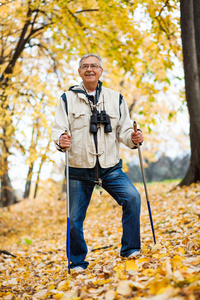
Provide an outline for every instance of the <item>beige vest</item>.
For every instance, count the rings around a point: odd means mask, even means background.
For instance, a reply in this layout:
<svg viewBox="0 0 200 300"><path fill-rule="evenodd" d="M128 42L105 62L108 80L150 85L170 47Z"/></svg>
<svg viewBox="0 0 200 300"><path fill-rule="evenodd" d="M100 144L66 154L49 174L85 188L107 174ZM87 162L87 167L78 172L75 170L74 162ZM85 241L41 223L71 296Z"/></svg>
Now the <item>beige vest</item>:
<svg viewBox="0 0 200 300"><path fill-rule="evenodd" d="M71 91L66 92L68 111L68 116L66 112L65 104L62 98L59 101L55 115L55 121L52 130L52 138L56 144L57 143L61 134L67 129L71 135L72 138L71 147L69 151L69 166L79 168L93 168L96 163L97 155L98 155L100 166L104 168L112 167L118 163L120 159L119 148L119 143L122 142L130 148L134 148L134 145L131 139L131 132L133 131L132 122L130 119L127 104L123 98L119 108L119 101L120 93L104 87L103 87L97 104L97 108L99 112L103 109L103 96L104 98L105 108L106 112L110 117L112 129L112 132L108 133L104 133L104 124L100 124L97 134L97 154L96 151L93 133L89 133L90 125L91 109L87 98L84 94ZM120 109L121 111L121 118L120 115Z"/></svg>

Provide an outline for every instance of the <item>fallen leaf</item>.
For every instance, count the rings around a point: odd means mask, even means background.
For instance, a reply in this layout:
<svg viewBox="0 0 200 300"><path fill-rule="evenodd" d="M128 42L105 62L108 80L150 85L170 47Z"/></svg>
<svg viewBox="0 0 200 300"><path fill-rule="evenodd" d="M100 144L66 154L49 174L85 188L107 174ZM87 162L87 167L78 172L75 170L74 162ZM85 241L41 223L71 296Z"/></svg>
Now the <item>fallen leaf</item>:
<svg viewBox="0 0 200 300"><path fill-rule="evenodd" d="M134 271L139 269L138 264L137 266L134 260L127 260L125 264L125 267L126 271L133 270L134 270Z"/></svg>
<svg viewBox="0 0 200 300"><path fill-rule="evenodd" d="M61 300L66 300L71 299L77 297L78 297L78 289L74 289L76 290L70 290L65 293L64 294L61 298Z"/></svg>
<svg viewBox="0 0 200 300"><path fill-rule="evenodd" d="M58 288L57 289L61 291L67 291L68 290L70 285L69 280L65 280L63 281L62 281L58 284Z"/></svg>
<svg viewBox="0 0 200 300"><path fill-rule="evenodd" d="M127 280L122 280L122 282L121 280L117 286L117 293L123 296L130 296L132 292L132 290L130 286L130 282Z"/></svg>
<svg viewBox="0 0 200 300"><path fill-rule="evenodd" d="M117 296L115 291L113 290L108 290L105 294L105 299L108 300L114 300L116 297Z"/></svg>
<svg viewBox="0 0 200 300"><path fill-rule="evenodd" d="M47 293L47 289L46 289L39 291L33 295L35 298L40 298L44 297Z"/></svg>

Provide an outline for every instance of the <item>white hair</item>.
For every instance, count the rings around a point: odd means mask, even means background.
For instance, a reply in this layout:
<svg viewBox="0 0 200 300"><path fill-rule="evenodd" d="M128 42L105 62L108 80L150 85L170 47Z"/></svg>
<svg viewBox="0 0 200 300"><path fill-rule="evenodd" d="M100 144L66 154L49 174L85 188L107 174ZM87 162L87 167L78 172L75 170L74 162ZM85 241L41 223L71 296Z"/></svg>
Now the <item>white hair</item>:
<svg viewBox="0 0 200 300"><path fill-rule="evenodd" d="M79 69L81 67L81 63L84 59L92 56L97 58L99 60L101 68L102 66L102 60L100 56L96 54L90 53L88 54L86 54L82 56L79 62Z"/></svg>

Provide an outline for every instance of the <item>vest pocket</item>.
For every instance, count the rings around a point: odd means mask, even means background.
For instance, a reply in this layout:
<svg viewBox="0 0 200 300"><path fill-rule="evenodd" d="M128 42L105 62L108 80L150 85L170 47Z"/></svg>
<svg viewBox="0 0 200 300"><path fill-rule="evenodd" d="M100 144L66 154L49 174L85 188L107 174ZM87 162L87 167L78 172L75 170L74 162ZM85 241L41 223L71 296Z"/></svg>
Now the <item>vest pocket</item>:
<svg viewBox="0 0 200 300"><path fill-rule="evenodd" d="M78 112L76 113L72 113L71 128L73 129L71 130L76 129L80 129L86 126L88 126L87 121L88 123L87 119L88 119L85 113L86 112Z"/></svg>

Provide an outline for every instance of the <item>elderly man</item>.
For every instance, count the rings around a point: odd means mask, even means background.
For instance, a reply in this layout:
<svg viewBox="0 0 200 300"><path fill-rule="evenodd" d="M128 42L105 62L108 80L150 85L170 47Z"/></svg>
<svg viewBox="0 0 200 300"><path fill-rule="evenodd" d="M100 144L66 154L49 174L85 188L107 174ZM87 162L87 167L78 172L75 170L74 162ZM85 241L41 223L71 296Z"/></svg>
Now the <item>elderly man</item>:
<svg viewBox="0 0 200 300"><path fill-rule="evenodd" d="M134 256L140 253L140 195L126 175L122 170L122 163L119 152L119 143L121 142L131 149L137 148L137 144L143 142L143 136L141 131L134 132L133 127L133 123L130 119L126 102L122 95L116 91L102 86L102 82L99 80L103 71L101 58L95 54L86 54L80 59L78 72L82 80L81 84L70 87L68 91L62 95L57 106L55 116L55 121L52 130L52 138L56 145L57 149L64 152L68 147L69 151L69 169L70 221L70 250L71 268L77 271L87 268L89 263L85 260L87 253L87 246L84 238L83 229L83 224L91 197L94 188L96 184L102 186L117 202L123 208L122 217L123 234L121 241L121 248L120 255L124 257ZM64 134L67 129L68 135Z"/></svg>

